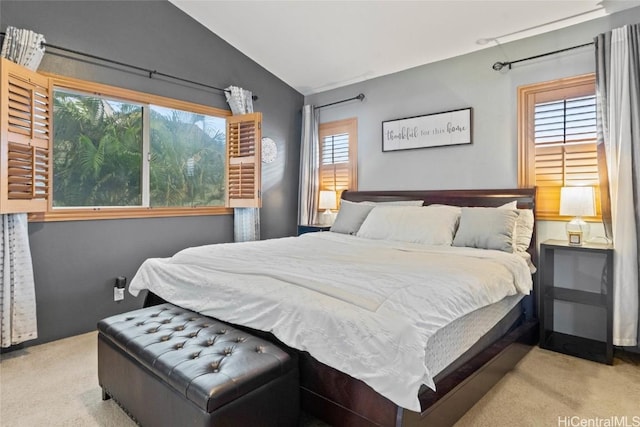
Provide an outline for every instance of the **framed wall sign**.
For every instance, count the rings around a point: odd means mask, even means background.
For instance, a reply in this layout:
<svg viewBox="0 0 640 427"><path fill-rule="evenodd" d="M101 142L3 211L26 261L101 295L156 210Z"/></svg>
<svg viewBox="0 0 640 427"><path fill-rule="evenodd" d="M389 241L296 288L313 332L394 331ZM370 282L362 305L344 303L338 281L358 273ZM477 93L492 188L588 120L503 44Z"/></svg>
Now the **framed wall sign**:
<svg viewBox="0 0 640 427"><path fill-rule="evenodd" d="M466 144L472 144L472 131L471 127L472 107L461 109L413 117L391 120L382 122L382 152L401 150L433 147Z"/></svg>

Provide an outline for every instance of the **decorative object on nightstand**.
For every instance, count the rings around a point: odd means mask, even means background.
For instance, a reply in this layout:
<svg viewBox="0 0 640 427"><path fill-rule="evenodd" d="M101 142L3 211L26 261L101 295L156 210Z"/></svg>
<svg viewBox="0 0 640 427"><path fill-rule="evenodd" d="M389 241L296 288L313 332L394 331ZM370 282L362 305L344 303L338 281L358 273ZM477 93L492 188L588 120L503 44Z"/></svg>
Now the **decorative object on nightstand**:
<svg viewBox="0 0 640 427"><path fill-rule="evenodd" d="M567 223L566 227L568 239L570 245L580 246L589 238L590 225L581 218L584 216L595 216L595 200L593 187L562 187L560 198L560 215L567 216L575 216L572 220Z"/></svg>
<svg viewBox="0 0 640 427"><path fill-rule="evenodd" d="M540 269L538 273L540 296L539 316L540 320L540 347L606 364L613 364L613 262L614 250L611 244L585 243L578 247L562 240L548 240L540 245ZM556 331L554 323L555 304L557 300L569 304L596 307L600 310L604 310L605 318L604 330L605 341L593 339ZM564 265L556 261L558 253L573 257L586 256L603 258L603 269L598 278L600 283L589 283L588 277L585 273L574 268L570 278L559 279L555 267Z"/></svg>
<svg viewBox="0 0 640 427"><path fill-rule="evenodd" d="M336 195L336 191L331 191L321 190L319 194L319 209L324 209L324 212L320 214L319 221L321 225L331 225L334 219L331 209L337 209Z"/></svg>
<svg viewBox="0 0 640 427"><path fill-rule="evenodd" d="M331 226L329 225L313 224L309 225L298 225L298 235L304 234L306 233L319 232L330 231Z"/></svg>

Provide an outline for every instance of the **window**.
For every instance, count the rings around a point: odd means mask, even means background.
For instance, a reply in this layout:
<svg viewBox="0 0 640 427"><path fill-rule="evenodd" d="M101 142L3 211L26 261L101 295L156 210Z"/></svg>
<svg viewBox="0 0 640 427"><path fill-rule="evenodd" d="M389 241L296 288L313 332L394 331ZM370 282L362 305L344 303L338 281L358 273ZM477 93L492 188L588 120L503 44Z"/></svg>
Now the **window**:
<svg viewBox="0 0 640 427"><path fill-rule="evenodd" d="M44 219L85 219L210 214L231 212L225 207L226 189L226 117L230 115L228 111L78 80L53 76L52 81L53 124L52 153L52 178L53 188L50 207Z"/></svg>
<svg viewBox="0 0 640 427"><path fill-rule="evenodd" d="M319 169L319 190L337 191L338 200L342 191L348 189L357 190L357 118L351 118L344 120L320 124L319 129L320 150Z"/></svg>
<svg viewBox="0 0 640 427"><path fill-rule="evenodd" d="M600 217L596 141L597 135L596 122L595 77L592 73L587 75L524 86L518 89L519 167L519 185L525 187L537 186L536 213L538 219L560 219L559 210L560 188L564 186L596 186L596 215Z"/></svg>
<svg viewBox="0 0 640 427"><path fill-rule="evenodd" d="M53 207L130 206L142 206L142 162L143 156L142 127L143 105L122 102L98 96L70 92L66 90L54 89L53 94L54 107L53 112L54 132L53 141Z"/></svg>
<svg viewBox="0 0 640 427"><path fill-rule="evenodd" d="M56 88L53 93L54 107L54 125L53 152L54 176L53 207L129 207L133 206L152 207L224 206L225 134L225 119L217 117L153 105L133 103Z"/></svg>
<svg viewBox="0 0 640 427"><path fill-rule="evenodd" d="M149 191L149 205L155 207L171 207L224 206L225 192L224 184L225 174L225 119L213 116L157 106L150 106L150 114Z"/></svg>
<svg viewBox="0 0 640 427"><path fill-rule="evenodd" d="M28 212L31 219L48 221L223 214L231 213L230 207L261 207L261 112L230 117L230 111L55 75L40 74L0 58L0 75L5 83L0 86L0 128L4 130L0 135L0 213Z"/></svg>

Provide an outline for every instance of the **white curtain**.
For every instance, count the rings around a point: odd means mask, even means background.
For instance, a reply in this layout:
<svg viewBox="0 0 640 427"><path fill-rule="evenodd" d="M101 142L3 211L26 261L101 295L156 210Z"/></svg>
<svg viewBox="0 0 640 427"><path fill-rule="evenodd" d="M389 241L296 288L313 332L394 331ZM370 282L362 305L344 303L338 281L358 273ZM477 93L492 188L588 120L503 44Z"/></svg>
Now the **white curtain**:
<svg viewBox="0 0 640 427"><path fill-rule="evenodd" d="M226 100L230 107L232 112L234 115L254 113L253 106L252 92L235 86L230 86L225 89Z"/></svg>
<svg viewBox="0 0 640 427"><path fill-rule="evenodd" d="M260 240L260 212L258 208L234 208L234 241L238 242ZM253 105L252 92L235 86L229 86L225 91L226 99L234 115L253 113Z"/></svg>
<svg viewBox="0 0 640 427"><path fill-rule="evenodd" d="M36 33L30 30L22 29L18 29L9 25L6 30L1 52L0 56L25 67L33 71L37 69L44 55L45 49L42 44L45 43L44 35Z"/></svg>
<svg viewBox="0 0 640 427"><path fill-rule="evenodd" d="M317 205L319 188L318 177L319 151L318 122L319 124L319 110L315 109L313 105L304 105L302 115L302 129L299 184L299 193L298 224L305 225L317 223L317 213L318 209Z"/></svg>
<svg viewBox="0 0 640 427"><path fill-rule="evenodd" d="M37 337L36 305L34 276L28 236L28 222L26 213L0 215L0 347L8 347ZM43 36L32 31L8 26L4 37L0 56L34 71L38 68L44 54L42 43L46 42Z"/></svg>
<svg viewBox="0 0 640 427"><path fill-rule="evenodd" d="M640 23L616 29L596 37L596 63L598 115L598 146L605 149L599 151L599 165L605 173L600 175L608 182L601 183L605 191L604 200L610 199L610 208L603 206L603 218L607 232L614 241L614 313L613 336L614 344L620 346L636 346L638 342L639 273L638 244L640 237L640 212L637 207L640 200L640 73Z"/></svg>
<svg viewBox="0 0 640 427"><path fill-rule="evenodd" d="M28 236L28 223L26 214L14 214L10 215L1 215L0 240L0 277L1 281L0 290L0 346L5 348L37 337L36 308L34 282L32 264Z"/></svg>

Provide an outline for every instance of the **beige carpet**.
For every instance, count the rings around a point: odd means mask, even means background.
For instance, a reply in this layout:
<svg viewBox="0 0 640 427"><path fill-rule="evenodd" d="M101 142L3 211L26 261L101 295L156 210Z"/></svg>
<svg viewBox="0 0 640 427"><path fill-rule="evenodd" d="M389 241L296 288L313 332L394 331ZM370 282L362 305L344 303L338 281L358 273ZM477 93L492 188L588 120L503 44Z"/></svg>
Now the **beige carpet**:
<svg viewBox="0 0 640 427"><path fill-rule="evenodd" d="M581 419L607 419L627 417L626 424L616 424L627 427L640 426L640 365L637 356L624 356L616 358L614 366L607 366L535 348L520 363L517 368L499 383L455 425L458 426L578 426ZM1 355L0 370L0 426L5 427L50 426L101 426L126 427L135 425L112 400L103 402L97 382L96 351L96 332L74 337ZM300 425L305 427L323 425L306 416ZM558 422L558 417L568 417L564 424ZM615 425L602 420L600 426Z"/></svg>
<svg viewBox="0 0 640 427"><path fill-rule="evenodd" d="M493 427L502 426L547 426L562 427L595 426L601 427L618 425L624 427L640 426L640 356L622 352L614 360L614 366L609 366L549 351L534 347L520 362L513 371L509 373L478 402L455 426ZM626 423L616 424L588 420L617 417L621 420L626 416Z"/></svg>

